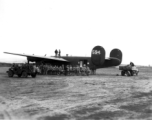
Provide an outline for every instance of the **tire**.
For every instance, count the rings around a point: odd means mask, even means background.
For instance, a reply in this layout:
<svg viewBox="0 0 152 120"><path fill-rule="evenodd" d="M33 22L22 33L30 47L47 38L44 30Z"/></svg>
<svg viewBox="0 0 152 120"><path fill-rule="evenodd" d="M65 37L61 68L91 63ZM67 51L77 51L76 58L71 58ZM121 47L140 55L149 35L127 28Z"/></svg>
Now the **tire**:
<svg viewBox="0 0 152 120"><path fill-rule="evenodd" d="M18 74L19 79L22 75L23 74Z"/></svg>
<svg viewBox="0 0 152 120"><path fill-rule="evenodd" d="M124 76L125 75L125 71L121 71L121 75Z"/></svg>
<svg viewBox="0 0 152 120"><path fill-rule="evenodd" d="M31 78L35 78L36 77L36 73L34 73L30 75L33 77Z"/></svg>
<svg viewBox="0 0 152 120"><path fill-rule="evenodd" d="M13 71L8 71L8 75L9 77L13 77L14 75Z"/></svg>
<svg viewBox="0 0 152 120"><path fill-rule="evenodd" d="M22 77L27 78L28 75L26 71L23 71L22 73Z"/></svg>

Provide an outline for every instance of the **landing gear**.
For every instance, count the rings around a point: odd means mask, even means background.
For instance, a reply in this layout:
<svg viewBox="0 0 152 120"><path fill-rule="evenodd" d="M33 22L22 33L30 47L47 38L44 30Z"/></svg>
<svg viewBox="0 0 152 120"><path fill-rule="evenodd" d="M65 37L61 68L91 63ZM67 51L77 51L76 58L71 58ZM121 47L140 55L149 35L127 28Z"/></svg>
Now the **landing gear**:
<svg viewBox="0 0 152 120"><path fill-rule="evenodd" d="M9 77L13 77L14 75L13 71L9 70L11 71L8 71L8 75Z"/></svg>
<svg viewBox="0 0 152 120"><path fill-rule="evenodd" d="M126 71L121 71L121 75L124 76L131 76L131 75L130 71L128 71L124 70Z"/></svg>
<svg viewBox="0 0 152 120"><path fill-rule="evenodd" d="M35 78L36 77L36 73L34 73L30 75L33 77L31 78Z"/></svg>
<svg viewBox="0 0 152 120"><path fill-rule="evenodd" d="M23 74L18 74L19 79L22 75Z"/></svg>
<svg viewBox="0 0 152 120"><path fill-rule="evenodd" d="M124 76L125 75L125 71L121 71L121 75Z"/></svg>

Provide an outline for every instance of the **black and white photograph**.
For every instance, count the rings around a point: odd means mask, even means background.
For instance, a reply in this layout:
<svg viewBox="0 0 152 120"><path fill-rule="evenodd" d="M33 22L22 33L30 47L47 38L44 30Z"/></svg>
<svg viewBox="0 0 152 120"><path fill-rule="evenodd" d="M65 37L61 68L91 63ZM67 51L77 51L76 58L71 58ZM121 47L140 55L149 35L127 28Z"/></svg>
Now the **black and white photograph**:
<svg viewBox="0 0 152 120"><path fill-rule="evenodd" d="M151 53L152 49L152 0L0 0L0 120L152 120L152 57Z"/></svg>

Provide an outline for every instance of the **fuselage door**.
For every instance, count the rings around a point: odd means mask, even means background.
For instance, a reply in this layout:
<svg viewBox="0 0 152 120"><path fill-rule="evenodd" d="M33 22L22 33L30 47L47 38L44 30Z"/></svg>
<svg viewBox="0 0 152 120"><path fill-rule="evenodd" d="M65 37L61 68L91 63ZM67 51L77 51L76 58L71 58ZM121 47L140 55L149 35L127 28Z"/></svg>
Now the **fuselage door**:
<svg viewBox="0 0 152 120"><path fill-rule="evenodd" d="M88 60L79 60L79 62L78 62L81 68L82 67L85 65L86 67L88 64Z"/></svg>
<svg viewBox="0 0 152 120"><path fill-rule="evenodd" d="M83 67L83 61L79 61L80 67Z"/></svg>

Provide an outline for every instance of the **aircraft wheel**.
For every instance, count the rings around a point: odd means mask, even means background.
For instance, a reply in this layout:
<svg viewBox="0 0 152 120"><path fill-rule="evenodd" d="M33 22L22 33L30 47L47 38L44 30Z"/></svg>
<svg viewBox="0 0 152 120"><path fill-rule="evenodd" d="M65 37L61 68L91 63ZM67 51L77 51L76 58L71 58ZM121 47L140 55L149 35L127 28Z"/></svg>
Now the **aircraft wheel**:
<svg viewBox="0 0 152 120"><path fill-rule="evenodd" d="M34 73L30 75L33 77L31 78L35 78L36 77L36 73Z"/></svg>
<svg viewBox="0 0 152 120"><path fill-rule="evenodd" d="M13 77L14 75L13 71L9 71L8 74L9 77Z"/></svg>
<svg viewBox="0 0 152 120"><path fill-rule="evenodd" d="M18 74L19 79L22 75L23 74Z"/></svg>
<svg viewBox="0 0 152 120"><path fill-rule="evenodd" d="M125 71L121 71L121 75L124 76L125 75Z"/></svg>
<svg viewBox="0 0 152 120"><path fill-rule="evenodd" d="M22 77L27 78L28 75L26 71L23 71L22 73Z"/></svg>

